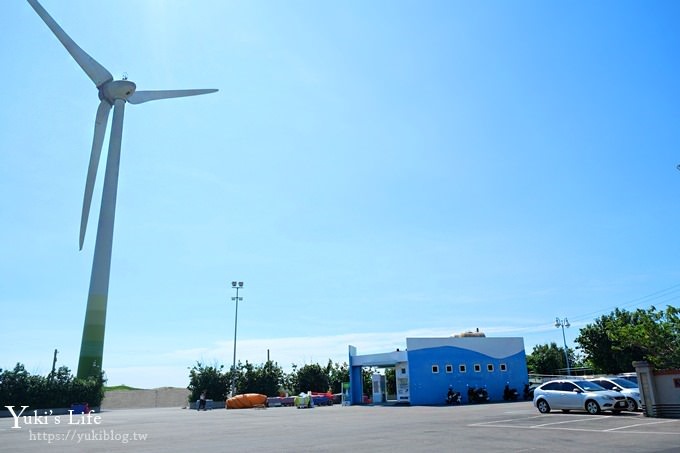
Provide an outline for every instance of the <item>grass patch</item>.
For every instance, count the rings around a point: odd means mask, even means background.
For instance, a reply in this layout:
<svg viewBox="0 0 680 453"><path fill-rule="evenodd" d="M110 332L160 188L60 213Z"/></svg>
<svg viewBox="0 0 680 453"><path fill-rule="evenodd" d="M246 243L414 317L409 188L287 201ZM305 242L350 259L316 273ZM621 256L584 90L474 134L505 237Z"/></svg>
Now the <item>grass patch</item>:
<svg viewBox="0 0 680 453"><path fill-rule="evenodd" d="M104 387L104 391L121 391L138 390L142 390L138 388L134 388L126 385L119 385L117 386L106 386Z"/></svg>

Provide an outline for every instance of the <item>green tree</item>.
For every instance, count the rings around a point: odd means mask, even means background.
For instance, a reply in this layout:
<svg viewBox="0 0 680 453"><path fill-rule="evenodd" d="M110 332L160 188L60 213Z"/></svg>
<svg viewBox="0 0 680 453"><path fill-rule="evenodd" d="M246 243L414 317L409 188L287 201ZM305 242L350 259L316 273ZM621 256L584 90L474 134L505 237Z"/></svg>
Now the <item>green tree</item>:
<svg viewBox="0 0 680 453"><path fill-rule="evenodd" d="M223 373L224 366L215 364L211 366L205 365L199 361L189 371L190 382L187 388L191 392L190 401L196 401L204 389L207 393L207 397L216 401L225 401L231 385L231 373Z"/></svg>
<svg viewBox="0 0 680 453"><path fill-rule="evenodd" d="M332 393L338 393L342 392L342 382L349 382L349 366L345 361L341 364L337 363L337 362L333 364L330 358L326 368L327 377L328 375L329 386L331 389Z"/></svg>
<svg viewBox="0 0 680 453"><path fill-rule="evenodd" d="M536 345L527 357L527 366L529 373L540 374L559 374L561 370L566 369L567 365L565 361L564 347L558 347L554 341L549 344ZM572 369L579 365L579 361L575 355L573 350L568 349L569 364Z"/></svg>
<svg viewBox="0 0 680 453"><path fill-rule="evenodd" d="M27 404L30 384L30 375L22 363L17 363L13 370L4 370L0 375L0 399L1 407L8 405L17 405L19 406Z"/></svg>
<svg viewBox="0 0 680 453"><path fill-rule="evenodd" d="M246 361L246 363L241 369L243 386L239 388L239 393L257 393L269 396L278 396L283 383L283 370L275 362L269 361L262 365L254 366Z"/></svg>
<svg viewBox="0 0 680 453"><path fill-rule="evenodd" d="M290 394L295 394L299 393L298 374L298 368L296 364L291 364L291 372L284 375L283 381L283 385L284 391Z"/></svg>
<svg viewBox="0 0 680 453"><path fill-rule="evenodd" d="M328 375L326 374L326 370L322 368L319 364L309 364L304 366L297 371L297 384L296 393L311 391L318 392L326 392L329 387Z"/></svg>
<svg viewBox="0 0 680 453"><path fill-rule="evenodd" d="M100 372L99 376L90 376L86 378L82 378L72 377L71 384L71 403L78 403L87 402L90 407L100 406L104 396L104 385L106 381L104 377L104 373Z"/></svg>
<svg viewBox="0 0 680 453"><path fill-rule="evenodd" d="M584 353L587 364L596 372L610 374L633 371L632 361L644 360L645 356L642 343L638 341L653 330L652 324L655 323L644 309L632 313L626 310L615 309L611 314L602 316L593 323L581 328L579 336L575 340Z"/></svg>
<svg viewBox="0 0 680 453"><path fill-rule="evenodd" d="M372 397L372 376L377 370L373 367L363 367L362 370L362 386L363 394Z"/></svg>
<svg viewBox="0 0 680 453"><path fill-rule="evenodd" d="M31 409L40 408L58 408L69 407L74 403L87 403L92 407L99 407L104 396L104 375L83 379L75 378L67 367L61 366L56 373L47 377L39 375L32 375L26 371L23 364L17 363L13 370L0 370L0 407L9 406L17 406L28 405Z"/></svg>
<svg viewBox="0 0 680 453"><path fill-rule="evenodd" d="M386 368L385 370L386 386L386 390L387 394L392 395L396 395L397 391L396 390L396 370L393 366L392 368Z"/></svg>
<svg viewBox="0 0 680 453"><path fill-rule="evenodd" d="M614 345L612 350L617 354L634 353L634 359L640 357L648 362L657 369L676 368L680 367L680 322L679 309L669 306L664 310L658 310L653 306L647 310L637 309L631 316L633 322L626 322L620 319L616 321L615 328L610 331L609 335Z"/></svg>

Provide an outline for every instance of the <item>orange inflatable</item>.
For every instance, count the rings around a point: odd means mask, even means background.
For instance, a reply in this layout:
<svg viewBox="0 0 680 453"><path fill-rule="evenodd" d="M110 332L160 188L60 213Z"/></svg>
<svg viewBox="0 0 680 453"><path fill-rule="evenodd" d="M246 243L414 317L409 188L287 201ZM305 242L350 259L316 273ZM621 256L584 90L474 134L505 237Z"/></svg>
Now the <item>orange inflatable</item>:
<svg viewBox="0 0 680 453"><path fill-rule="evenodd" d="M226 409L241 409L257 407L262 407L266 405L267 397L266 395L253 393L246 394L241 394L227 399L226 404Z"/></svg>

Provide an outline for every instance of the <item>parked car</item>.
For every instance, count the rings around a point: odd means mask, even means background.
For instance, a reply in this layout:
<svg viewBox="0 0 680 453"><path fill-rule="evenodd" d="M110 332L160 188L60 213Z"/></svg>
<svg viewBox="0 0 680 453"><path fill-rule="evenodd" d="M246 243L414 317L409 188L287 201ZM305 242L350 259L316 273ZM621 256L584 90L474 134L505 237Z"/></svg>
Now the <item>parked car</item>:
<svg viewBox="0 0 680 453"><path fill-rule="evenodd" d="M626 379L618 377L604 377L600 378L587 379L591 382L593 382L601 386L606 389L619 392L627 398L628 406L628 411L636 411L642 407L642 402L640 392L637 384Z"/></svg>
<svg viewBox="0 0 680 453"><path fill-rule="evenodd" d="M639 388L639 385L637 377L637 373L633 372L630 372L626 373L622 373L616 376L618 377L626 379L632 382L638 386Z"/></svg>
<svg viewBox="0 0 680 453"><path fill-rule="evenodd" d="M628 408L626 397L617 392L606 389L595 383L584 380L553 380L540 385L534 392L533 405L542 413L548 413L553 409L558 409L567 412L571 410L584 410L591 414L598 414L602 411L611 411L616 414Z"/></svg>

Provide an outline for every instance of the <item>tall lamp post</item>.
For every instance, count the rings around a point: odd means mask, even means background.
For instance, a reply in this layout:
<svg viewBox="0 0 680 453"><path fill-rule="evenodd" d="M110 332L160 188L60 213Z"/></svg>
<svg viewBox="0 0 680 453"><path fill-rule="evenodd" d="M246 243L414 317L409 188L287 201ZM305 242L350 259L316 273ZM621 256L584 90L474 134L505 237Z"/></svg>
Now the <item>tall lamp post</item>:
<svg viewBox="0 0 680 453"><path fill-rule="evenodd" d="M234 339L233 355L232 376L231 391L231 395L234 396L236 389L235 385L235 381L236 375L235 376L236 356L236 346L237 332L238 310L238 302L244 298L239 297L239 289L243 289L243 282L232 281L232 286L236 291L236 296L231 298L235 303L235 316Z"/></svg>
<svg viewBox="0 0 680 453"><path fill-rule="evenodd" d="M570 324L567 318L561 319L558 317L556 317L555 326L557 328L562 328L563 339L564 345L564 352L567 370L567 374L571 376L569 363L568 352L564 328L569 328Z"/></svg>

